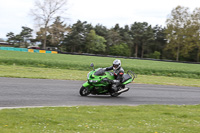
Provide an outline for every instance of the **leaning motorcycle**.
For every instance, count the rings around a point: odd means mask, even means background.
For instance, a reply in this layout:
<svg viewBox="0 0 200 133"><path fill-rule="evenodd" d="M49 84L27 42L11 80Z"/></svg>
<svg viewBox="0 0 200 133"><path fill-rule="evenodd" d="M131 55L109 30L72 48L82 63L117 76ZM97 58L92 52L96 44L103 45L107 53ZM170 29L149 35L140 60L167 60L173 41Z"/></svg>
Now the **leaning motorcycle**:
<svg viewBox="0 0 200 133"><path fill-rule="evenodd" d="M102 68L100 68L94 69L94 64L93 63L89 66L93 67L93 70L88 73L87 75L87 79L88 81L83 84L79 92L81 96L88 96L89 94L96 95L109 95L113 97L116 97L123 93L128 91L130 89L124 86L132 82L136 76L132 71L129 71L123 75L123 79L121 84L118 86L116 91L115 92L113 88L112 90L113 84L111 81L112 81L116 78L114 78L114 73L110 71L106 71Z"/></svg>

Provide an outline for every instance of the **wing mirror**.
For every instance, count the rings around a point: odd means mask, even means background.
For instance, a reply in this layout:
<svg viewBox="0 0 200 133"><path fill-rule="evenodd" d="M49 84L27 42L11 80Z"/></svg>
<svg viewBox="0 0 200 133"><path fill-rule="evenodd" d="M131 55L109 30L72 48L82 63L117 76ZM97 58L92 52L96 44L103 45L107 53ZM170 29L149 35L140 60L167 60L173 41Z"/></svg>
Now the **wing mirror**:
<svg viewBox="0 0 200 133"><path fill-rule="evenodd" d="M92 63L91 62L90 66L91 68L92 66L94 71L94 64Z"/></svg>
<svg viewBox="0 0 200 133"><path fill-rule="evenodd" d="M92 63L89 65L92 67L94 67L94 64Z"/></svg>

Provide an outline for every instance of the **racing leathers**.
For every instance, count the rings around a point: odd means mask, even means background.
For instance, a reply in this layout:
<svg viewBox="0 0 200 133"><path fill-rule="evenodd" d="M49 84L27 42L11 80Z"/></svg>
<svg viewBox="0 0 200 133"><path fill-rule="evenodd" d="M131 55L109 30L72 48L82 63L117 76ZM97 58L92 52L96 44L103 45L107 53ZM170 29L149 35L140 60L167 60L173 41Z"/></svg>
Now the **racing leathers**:
<svg viewBox="0 0 200 133"><path fill-rule="evenodd" d="M114 74L115 80L112 81L112 84L115 86L112 87L114 91L117 91L117 89L121 83L123 79L124 69L121 67L120 67L117 69L113 69L113 66L111 66L103 69L106 71L108 71L113 70Z"/></svg>

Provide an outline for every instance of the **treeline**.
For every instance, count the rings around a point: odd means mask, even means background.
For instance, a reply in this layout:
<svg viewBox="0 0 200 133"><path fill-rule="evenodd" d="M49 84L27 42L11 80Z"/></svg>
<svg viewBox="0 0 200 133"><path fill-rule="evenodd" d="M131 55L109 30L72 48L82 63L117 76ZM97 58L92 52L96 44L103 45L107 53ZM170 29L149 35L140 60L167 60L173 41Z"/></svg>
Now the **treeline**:
<svg viewBox="0 0 200 133"><path fill-rule="evenodd" d="M131 56L143 58L151 57L154 58L160 58L163 53L163 49L165 46L166 42L164 39L164 30L163 28L158 26L154 27L145 22L136 22L130 26L126 24L123 28L122 26L121 28L119 24L117 24L113 27L109 29L104 26L99 24L93 27L91 24L87 24L87 22L76 21L78 22L76 23L70 27L71 31L66 35L63 41L61 46L63 51L74 52L86 53L101 54L117 55L124 56Z"/></svg>
<svg viewBox="0 0 200 133"><path fill-rule="evenodd" d="M165 29L159 26L152 27L152 26L145 22L136 22L131 25L132 26L126 25L122 28L118 23L113 27L109 29L107 27L100 24L93 26L85 21L83 23L79 20L74 24L72 26L68 26L61 21L59 16L52 25L48 27L47 34L47 40L46 47L57 47L63 52L74 52L85 53L102 54L109 55L130 56L144 58L168 58L168 55L165 56L163 50L166 44L164 31ZM44 41L43 34L43 28L40 28L35 39L32 38L32 29L26 27L22 27L22 30L20 34L15 35L11 32L7 34L8 42L12 44L17 47L28 47L28 45L33 45L40 42L41 48Z"/></svg>
<svg viewBox="0 0 200 133"><path fill-rule="evenodd" d="M54 47L58 47L62 52L71 52L88 53L99 54L112 55L127 56L143 58L168 59L179 61L192 61L199 62L200 52L200 8L197 8L191 13L187 7L176 6L172 11L166 22L166 27L164 27L157 25L153 27L146 22L135 22L130 25L121 26L118 24L114 25L112 28L108 28L100 24L94 26L90 24L85 21L83 22L79 20L72 25L67 25L62 21L60 17L57 17L53 23L46 28L41 27L37 34L35 38L32 37L32 29L23 26L20 34L15 35L11 32L7 34L8 42L16 46L21 47L26 47L31 44L31 45L36 44L40 41L41 48L44 48L42 43L46 42L46 46Z"/></svg>

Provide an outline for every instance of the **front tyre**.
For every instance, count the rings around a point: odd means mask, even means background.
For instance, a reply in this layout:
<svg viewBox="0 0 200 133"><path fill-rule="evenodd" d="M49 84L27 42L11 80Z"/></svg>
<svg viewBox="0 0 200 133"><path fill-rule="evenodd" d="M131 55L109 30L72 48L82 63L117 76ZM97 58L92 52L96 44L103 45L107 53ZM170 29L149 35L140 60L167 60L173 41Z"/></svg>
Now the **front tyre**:
<svg viewBox="0 0 200 133"><path fill-rule="evenodd" d="M90 92L87 87L81 86L83 87L81 87L79 92L81 96L86 96L90 94Z"/></svg>

